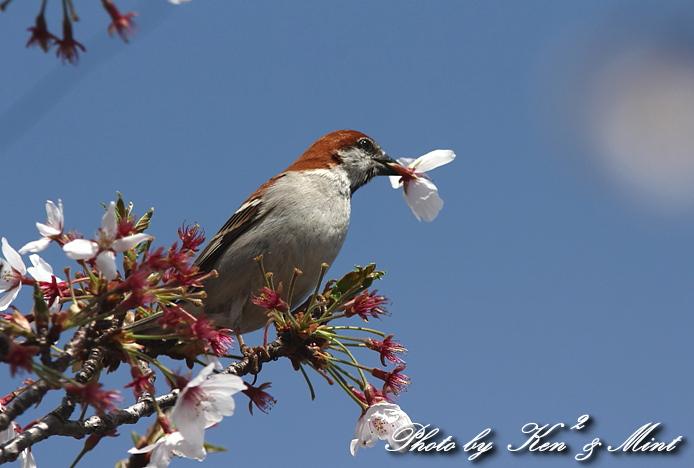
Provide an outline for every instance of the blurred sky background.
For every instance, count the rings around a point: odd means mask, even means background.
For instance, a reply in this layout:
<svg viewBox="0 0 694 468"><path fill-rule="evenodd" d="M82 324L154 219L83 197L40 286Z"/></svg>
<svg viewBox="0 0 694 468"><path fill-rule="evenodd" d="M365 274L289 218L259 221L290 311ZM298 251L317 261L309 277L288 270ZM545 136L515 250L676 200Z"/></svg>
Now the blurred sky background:
<svg viewBox="0 0 694 468"><path fill-rule="evenodd" d="M113 200L118 189L140 214L155 206L151 233L157 245L170 246L182 221L199 222L211 237L253 189L286 167L321 135L349 127L373 136L392 157L415 157L436 148L453 148L459 158L431 173L446 204L434 223L417 222L399 193L381 178L355 193L350 234L329 275L336 278L356 264L375 262L388 273L377 289L392 300L392 315L375 324L410 348L407 371L414 383L398 402L415 421L437 427L461 446L488 427L495 450L473 463L482 466L577 466L574 455L597 436L603 443L593 466L692 466L694 427L692 360L694 316L694 5L687 1L305 1L279 2L194 0L178 7L161 0L115 2L122 12L138 11L138 31L129 44L107 35L108 17L99 2L73 1L81 17L74 34L88 48L75 67L39 50L25 48L40 2L14 1L0 17L0 163L2 178L0 232L16 249L38 236L34 223L45 220L44 201L63 199L67 226L93 236L103 213L100 203ZM237 413L206 433L210 442L228 447L228 453L208 455L205 466L452 466L471 465L466 453L392 456L381 443L352 457L348 449L360 411L344 394L314 377L318 398L312 403L301 376L284 360L265 365L258 382L270 381L278 403L269 414L248 415L246 397L237 397ZM508 452L526 440L520 427L531 422L572 426L583 413L591 415L593 423L581 431L564 429L548 441L564 441L570 448L560 455ZM670 454L617 455L606 452L648 422L662 422L656 441L685 437ZM78 440L55 438L34 448L38 466L68 466L83 446ZM107 438L79 466L111 466L130 449L129 426L122 426L120 438ZM47 26L60 34L60 1L48 1ZM42 255L59 271L70 263L53 245ZM19 418L22 425L55 406L52 396L36 411ZM22 379L3 378L0 393L9 393ZM197 466L195 461L175 459L172 467ZM246 341L259 345L262 335L254 332ZM133 402L130 389L123 390L127 405Z"/></svg>

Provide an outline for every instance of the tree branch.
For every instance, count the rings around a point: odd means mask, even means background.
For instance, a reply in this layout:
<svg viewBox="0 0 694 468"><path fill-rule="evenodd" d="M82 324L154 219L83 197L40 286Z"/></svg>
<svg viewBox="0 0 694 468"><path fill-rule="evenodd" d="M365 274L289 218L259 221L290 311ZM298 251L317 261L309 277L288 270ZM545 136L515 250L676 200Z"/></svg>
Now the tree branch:
<svg viewBox="0 0 694 468"><path fill-rule="evenodd" d="M151 399L139 402L129 407L106 414L93 416L84 421L67 420L76 405L71 398L66 396L58 407L33 426L0 447L0 464L15 460L22 451L40 441L54 435L68 436L79 439L92 434L102 435L124 424L135 424L142 418L153 414L156 409ZM278 338L267 346L267 354L263 351L250 353L221 372L242 376L249 373L260 364L276 360L286 355L287 350L282 340ZM106 350L102 345L92 349L88 358L76 378L81 383L88 381L97 370ZM179 393L179 389L175 389L156 399L160 408L168 408L174 405ZM66 348L66 355L73 351L85 337L76 334ZM34 397L25 399L30 406ZM50 388L49 384L36 401ZM7 412L0 417L8 418ZM36 386L44 382L39 380ZM27 402L22 402L22 408L26 409L23 405Z"/></svg>
<svg viewBox="0 0 694 468"><path fill-rule="evenodd" d="M40 402L44 395L51 389L51 385L43 378L31 385L12 401L0 415L0 431L6 429L16 417L22 414L31 406ZM78 351L83 348L87 337L87 327L80 327L75 333L72 338L66 345L65 350L53 363L50 367L59 372L64 372L75 357Z"/></svg>

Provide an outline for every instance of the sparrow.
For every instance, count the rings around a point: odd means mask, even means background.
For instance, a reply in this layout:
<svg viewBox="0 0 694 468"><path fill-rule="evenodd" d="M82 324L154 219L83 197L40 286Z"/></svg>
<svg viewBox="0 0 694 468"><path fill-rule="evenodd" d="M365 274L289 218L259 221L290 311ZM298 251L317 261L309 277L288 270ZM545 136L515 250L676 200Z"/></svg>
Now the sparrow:
<svg viewBox="0 0 694 468"><path fill-rule="evenodd" d="M292 304L301 304L316 287L323 263L331 265L340 251L348 231L351 208L351 198L355 191L376 176L390 176L399 174L394 168L400 165L387 155L373 139L360 132L352 130L339 130L321 137L284 171L268 180L246 199L197 257L195 264L204 272L216 271L218 276L210 278L204 283L205 297L202 307L186 306L187 310L197 316L204 314L215 322L217 328L230 328L239 336L266 326L268 319L265 310L251 302L265 284L255 259L261 254L265 271L272 272L274 284L284 283L286 292L296 267L302 272L295 281L292 298Z"/></svg>

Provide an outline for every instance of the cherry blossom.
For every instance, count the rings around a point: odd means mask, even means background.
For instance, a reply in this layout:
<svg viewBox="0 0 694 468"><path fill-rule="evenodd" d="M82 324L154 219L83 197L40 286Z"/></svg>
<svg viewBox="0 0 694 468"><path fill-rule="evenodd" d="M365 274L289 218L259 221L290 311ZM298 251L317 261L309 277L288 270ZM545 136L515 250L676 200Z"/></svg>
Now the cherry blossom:
<svg viewBox="0 0 694 468"><path fill-rule="evenodd" d="M450 150L435 150L416 159L404 158L398 159L398 163L402 166L392 165L393 169L399 172L401 176L390 176L392 186L396 189L404 185L403 194L408 205L411 209L417 220L423 219L429 223L434 220L443 206L443 202L438 195L438 190L425 173L435 168L453 161L455 154Z"/></svg>
<svg viewBox="0 0 694 468"><path fill-rule="evenodd" d="M56 300L58 296L55 290L60 288L59 283L63 283L63 280L57 277L53 273L53 268L37 254L33 254L29 257L33 266L28 268L27 269L28 273L39 282L44 283L49 283L49 287L48 289L51 297L47 299L50 314L60 311L60 302ZM45 298L47 294L42 285L42 290L44 293ZM55 288L51 287L55 284Z"/></svg>
<svg viewBox="0 0 694 468"><path fill-rule="evenodd" d="M44 15L45 0L40 14L36 17L36 25L27 29L32 33L30 38L26 45L26 47L37 45L46 52L47 52L51 45L57 41L57 39L53 34L48 31Z"/></svg>
<svg viewBox="0 0 694 468"><path fill-rule="evenodd" d="M268 287L264 287L260 290L260 294L252 299L253 304L268 310L276 310L280 312L288 312L288 305L285 301L281 299L281 283L276 291Z"/></svg>
<svg viewBox="0 0 694 468"><path fill-rule="evenodd" d="M376 295L377 289L369 293L367 289L349 301L344 304L345 316L350 317L354 315L359 315L364 321L368 322L368 317L369 315L377 319L379 314L383 315L387 314L384 304L389 300L385 297Z"/></svg>
<svg viewBox="0 0 694 468"><path fill-rule="evenodd" d="M63 39L56 39L56 43L58 46L56 53L57 56L62 58L63 64L66 60L73 64L77 64L79 57L78 49L81 49L84 53L87 49L80 43L75 40L73 36L72 25L68 17L66 15L63 21Z"/></svg>
<svg viewBox="0 0 694 468"><path fill-rule="evenodd" d="M154 374L151 370L144 372L138 365L131 365L131 375L134 379L132 381L125 385L125 388L132 387L134 395L136 399L146 393L151 395L155 391L152 379L151 379Z"/></svg>
<svg viewBox="0 0 694 468"><path fill-rule="evenodd" d="M68 257L75 260L87 260L95 258L96 267L110 281L116 279L118 275L115 259L115 252L125 252L151 237L146 234L142 233L119 237L116 214L116 203L112 201L102 219L99 240L76 239L66 244L63 249Z"/></svg>
<svg viewBox="0 0 694 468"><path fill-rule="evenodd" d="M383 341L375 340L368 338L366 339L365 343L368 348L379 352L382 364L386 366L385 359L396 365L403 364L405 361L396 354L405 354L408 350L396 341L392 339L394 335L390 334Z"/></svg>
<svg viewBox="0 0 694 468"><path fill-rule="evenodd" d="M67 393L80 399L83 408L87 405L91 405L96 409L98 414L102 415L106 412L117 408L116 401L122 401L119 390L102 390L103 384L97 381L93 381L86 384L68 384L64 387Z"/></svg>
<svg viewBox="0 0 694 468"><path fill-rule="evenodd" d="M166 435L153 444L147 446L140 449L132 448L128 452L132 454L142 454L151 452L150 460L146 468L166 468L170 464L171 460L174 455L190 459L195 459L201 461L206 457L206 451L203 446L197 446L186 440L181 432L176 431Z"/></svg>
<svg viewBox="0 0 694 468"><path fill-rule="evenodd" d="M45 224L37 222L36 226L42 237L40 239L28 243L19 249L19 253L22 254L29 252L33 253L42 251L50 244L51 240L55 239L62 235L64 227L63 204L59 199L57 207L52 201L48 200L46 206L47 220Z"/></svg>
<svg viewBox="0 0 694 468"><path fill-rule="evenodd" d="M399 373L406 368L404 365L400 365L392 371L388 372L382 369L376 368L372 369L372 375L384 381L383 393L387 393L389 391L396 395L407 390L407 386L411 385L410 379L407 375Z"/></svg>
<svg viewBox="0 0 694 468"><path fill-rule="evenodd" d="M108 28L109 35L113 35L116 31L127 44L128 41L128 34L132 35L136 25L132 18L138 16L136 12L131 12L124 14L122 14L111 0L103 0L103 4L106 10L111 17L112 21Z"/></svg>
<svg viewBox="0 0 694 468"><path fill-rule="evenodd" d="M249 405L249 411L252 415L252 410L254 403L260 411L267 413L275 404L277 400L264 390L272 385L268 382L266 382L257 387L247 384L247 388L241 392L250 398Z"/></svg>
<svg viewBox="0 0 694 468"><path fill-rule="evenodd" d="M412 422L408 415L396 404L381 402L368 407L359 419L357 425L355 432L355 438L351 441L350 448L351 455L356 456L357 448L361 448L373 447L378 439L384 440L388 441L389 446L396 447L397 443L394 437L398 430L405 427L412 426Z"/></svg>
<svg viewBox="0 0 694 468"><path fill-rule="evenodd" d="M4 258L0 258L0 291L5 293L0 299L0 311L5 311L17 296L22 286L22 280L27 270L18 252L12 248L3 236L2 241L2 251Z"/></svg>
<svg viewBox="0 0 694 468"><path fill-rule="evenodd" d="M179 396L171 413L171 419L184 438L192 447L201 448L204 442L204 429L222 421L223 416L230 416L234 413L235 404L231 395L246 389L246 385L240 377L228 374L218 374L210 375L215 364L211 363L201 370L198 376L189 381Z"/></svg>
<svg viewBox="0 0 694 468"><path fill-rule="evenodd" d="M10 368L10 375L14 376L17 371L21 369L28 371L32 371L33 361L33 356L37 355L39 351L38 346L25 346L14 341L11 341L8 349L1 360L9 364Z"/></svg>

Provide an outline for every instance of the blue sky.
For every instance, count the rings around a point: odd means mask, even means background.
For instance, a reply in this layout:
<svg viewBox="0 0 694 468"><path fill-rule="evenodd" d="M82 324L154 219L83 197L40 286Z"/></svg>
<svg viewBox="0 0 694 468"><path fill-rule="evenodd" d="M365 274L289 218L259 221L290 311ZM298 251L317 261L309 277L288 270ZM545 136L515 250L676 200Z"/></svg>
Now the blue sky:
<svg viewBox="0 0 694 468"><path fill-rule="evenodd" d="M118 1L121 11L139 11L137 35L127 44L106 34L108 19L99 2L74 2L81 17L74 34L87 48L77 67L62 64L53 54L23 47L38 9L36 2L13 2L0 17L0 62L4 64L0 89L0 156L3 179L0 232L16 248L37 237L34 222L45 220L44 201L63 199L67 226L90 236L99 226L102 202L113 200L118 189L139 213L156 207L151 231L158 245L170 245L181 222L199 222L211 236L256 187L287 166L317 138L335 129L354 128L372 136L393 157L415 157L436 148L454 149L456 161L431 173L446 205L434 223L417 222L388 180L377 180L355 193L349 237L329 274L336 278L356 264L374 262L388 273L377 289L392 300L391 315L377 324L409 348L407 372L414 382L398 402L414 420L438 428L461 446L488 427L495 449L474 463L484 466L576 466L573 456L597 436L606 445L619 445L644 423L662 422L656 440L686 439L669 455L597 453L594 466L692 466L694 380L691 374L694 235L694 156L689 135L694 84L693 11L686 1L532 1L436 1L270 2L194 0L180 7L157 1ZM380 444L352 458L348 449L359 412L353 403L315 377L319 397L312 403L301 376L282 360L265 366L259 381L270 381L278 403L269 414L248 415L242 397L236 414L208 433L210 442L227 446L227 454L208 456L207 466L327 463L346 467L362 463L405 466L471 464L465 453L392 456ZM523 444L525 423L573 425L582 414L590 414L593 423L581 431L565 429L549 440L568 443L566 455L510 453L505 446ZM38 466L68 466L82 443L56 438L35 447ZM121 438L104 440L98 451L85 457L83 465L110 466L130 448L129 427L121 428ZM48 3L48 28L60 31L59 1ZM56 247L44 255L59 270L69 262ZM4 395L18 383L6 380L0 386ZM195 461L175 460L172 466L194 466ZM53 408L48 398L38 411ZM259 344L258 332L247 339Z"/></svg>

